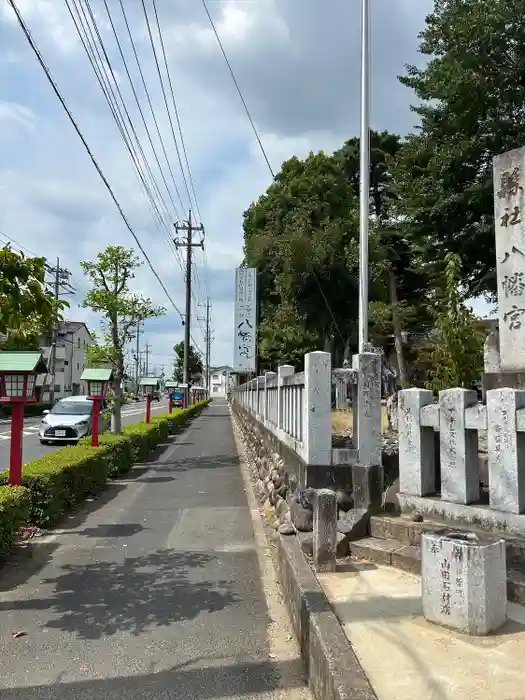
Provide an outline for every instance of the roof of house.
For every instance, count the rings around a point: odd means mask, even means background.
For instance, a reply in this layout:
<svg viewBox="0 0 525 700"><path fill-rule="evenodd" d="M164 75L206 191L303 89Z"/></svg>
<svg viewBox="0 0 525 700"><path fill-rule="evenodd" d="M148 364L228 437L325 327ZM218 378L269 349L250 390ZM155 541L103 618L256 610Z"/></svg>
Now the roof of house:
<svg viewBox="0 0 525 700"><path fill-rule="evenodd" d="M79 331L83 326L90 335L89 330L84 322L70 321L64 321L60 323L59 332L61 334L74 334Z"/></svg>

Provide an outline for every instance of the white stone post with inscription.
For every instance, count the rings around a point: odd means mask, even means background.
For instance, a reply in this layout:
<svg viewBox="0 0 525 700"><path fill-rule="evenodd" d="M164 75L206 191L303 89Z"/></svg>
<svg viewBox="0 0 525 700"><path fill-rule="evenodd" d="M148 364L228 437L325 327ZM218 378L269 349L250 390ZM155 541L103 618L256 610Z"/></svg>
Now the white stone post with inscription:
<svg viewBox="0 0 525 700"><path fill-rule="evenodd" d="M489 498L490 506L497 510L518 514L525 512L525 433L517 432L516 411L525 407L525 391L504 388L487 391L488 458L489 484Z"/></svg>
<svg viewBox="0 0 525 700"><path fill-rule="evenodd" d="M502 372L519 372L525 370L525 184L525 146L496 156L493 160L495 228L496 240L496 260L498 303L500 362Z"/></svg>
<svg viewBox="0 0 525 700"><path fill-rule="evenodd" d="M477 430L467 430L465 422L465 409L478 403L476 391L458 388L439 391L440 438L441 496L442 500L463 504L468 504L479 501L480 496L479 483L478 436Z"/></svg>
<svg viewBox="0 0 525 700"><path fill-rule="evenodd" d="M331 401L331 356L329 352L315 351L305 355L305 367L304 374L305 380L303 406L303 458L307 465L326 466L331 464L332 446Z"/></svg>
<svg viewBox="0 0 525 700"><path fill-rule="evenodd" d="M399 392L398 409L399 461L399 487L401 493L422 497L434 494L436 490L434 446L434 428L421 426L421 410L424 406L433 404L433 396L432 391L423 389L411 388Z"/></svg>
<svg viewBox="0 0 525 700"><path fill-rule="evenodd" d="M353 369L357 371L357 405L352 408L357 417L357 440L358 460L361 465L381 466L382 460L381 419L381 355L374 353L361 353L353 356Z"/></svg>

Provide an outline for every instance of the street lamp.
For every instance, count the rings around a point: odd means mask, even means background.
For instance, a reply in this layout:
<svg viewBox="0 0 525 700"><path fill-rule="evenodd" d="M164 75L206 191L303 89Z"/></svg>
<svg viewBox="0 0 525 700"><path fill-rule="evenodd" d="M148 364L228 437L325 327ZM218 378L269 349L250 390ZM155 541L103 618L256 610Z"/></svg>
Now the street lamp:
<svg viewBox="0 0 525 700"><path fill-rule="evenodd" d="M92 447L99 447L99 423L102 403L106 397L109 385L113 378L113 370L109 368L88 368L83 371L80 379L87 382L88 388L88 399L93 402L92 417Z"/></svg>
<svg viewBox="0 0 525 700"><path fill-rule="evenodd" d="M158 391L159 385L159 379L155 377L143 377L140 381L140 385L143 389L146 399L146 423L150 423L151 413L151 403L154 393Z"/></svg>
<svg viewBox="0 0 525 700"><path fill-rule="evenodd" d="M9 485L20 485L22 476L22 443L24 416L24 404L36 402L35 394L36 380L37 374L47 374L47 368L40 351L31 352L16 351L14 352L0 352L0 403L11 404L12 408L11 423L11 434L9 480Z"/></svg>

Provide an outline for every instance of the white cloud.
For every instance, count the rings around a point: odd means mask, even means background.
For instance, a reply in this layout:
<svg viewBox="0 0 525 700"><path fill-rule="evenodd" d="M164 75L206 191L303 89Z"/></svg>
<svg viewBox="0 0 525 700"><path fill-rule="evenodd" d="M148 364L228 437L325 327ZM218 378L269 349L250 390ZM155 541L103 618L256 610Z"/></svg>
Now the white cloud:
<svg viewBox="0 0 525 700"><path fill-rule="evenodd" d="M78 261L92 258L107 244L136 246L24 39L5 1L0 0L0 60L9 69L0 72L0 141L0 231L35 252L60 261L72 271L72 282L79 291L69 315L97 327L95 316L78 307L87 286ZM208 3L275 172L284 159L322 148L328 151L339 147L344 139L358 133L359 41L357 4L339 0L319 4L318 0L219 0ZM204 344L200 321L208 286L213 305L214 338L213 363L222 364L232 361L234 268L242 260L242 213L270 184L270 176L200 2L193 0L157 0L181 122L206 232L208 269L205 273L202 253L196 252L200 284L195 286L194 337L203 350ZM18 0L19 7L126 215L178 308L184 310L184 285L180 268L166 239L175 236L175 230L159 231L118 132L64 5L53 0ZM188 201L149 43L140 3L125 4L167 154L184 206L178 200L145 96L117 2L110 4L145 117L176 208L171 204L131 90L101 0L91 0L129 113L169 210L164 216L169 223L184 216ZM375 127L408 132L413 119L408 110L410 95L396 80L405 62L416 61L416 37L431 0L406 0L388 4L373 2L373 79L374 87L373 122ZM170 364L173 345L183 338L183 329L173 308L168 316L146 323L144 342L150 342L159 364ZM171 306L147 265L142 266L134 286L163 306Z"/></svg>

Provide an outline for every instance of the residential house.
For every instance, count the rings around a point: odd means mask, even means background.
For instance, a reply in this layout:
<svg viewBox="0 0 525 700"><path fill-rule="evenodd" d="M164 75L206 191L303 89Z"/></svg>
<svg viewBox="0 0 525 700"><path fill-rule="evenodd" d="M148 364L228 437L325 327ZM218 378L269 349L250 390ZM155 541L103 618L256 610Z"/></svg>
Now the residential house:
<svg viewBox="0 0 525 700"><path fill-rule="evenodd" d="M220 367L214 367L210 368L211 379L210 384L210 397L225 397L234 385L236 375L232 367L228 366L222 366Z"/></svg>
<svg viewBox="0 0 525 700"><path fill-rule="evenodd" d="M87 390L87 384L80 379L85 366L86 350L94 341L84 322L66 321L60 324L57 335L55 373L55 400L68 396L85 394ZM44 402L49 400L49 393L51 378L50 373L37 377L37 397ZM47 337L42 339L42 351L47 365L50 371L51 338Z"/></svg>

